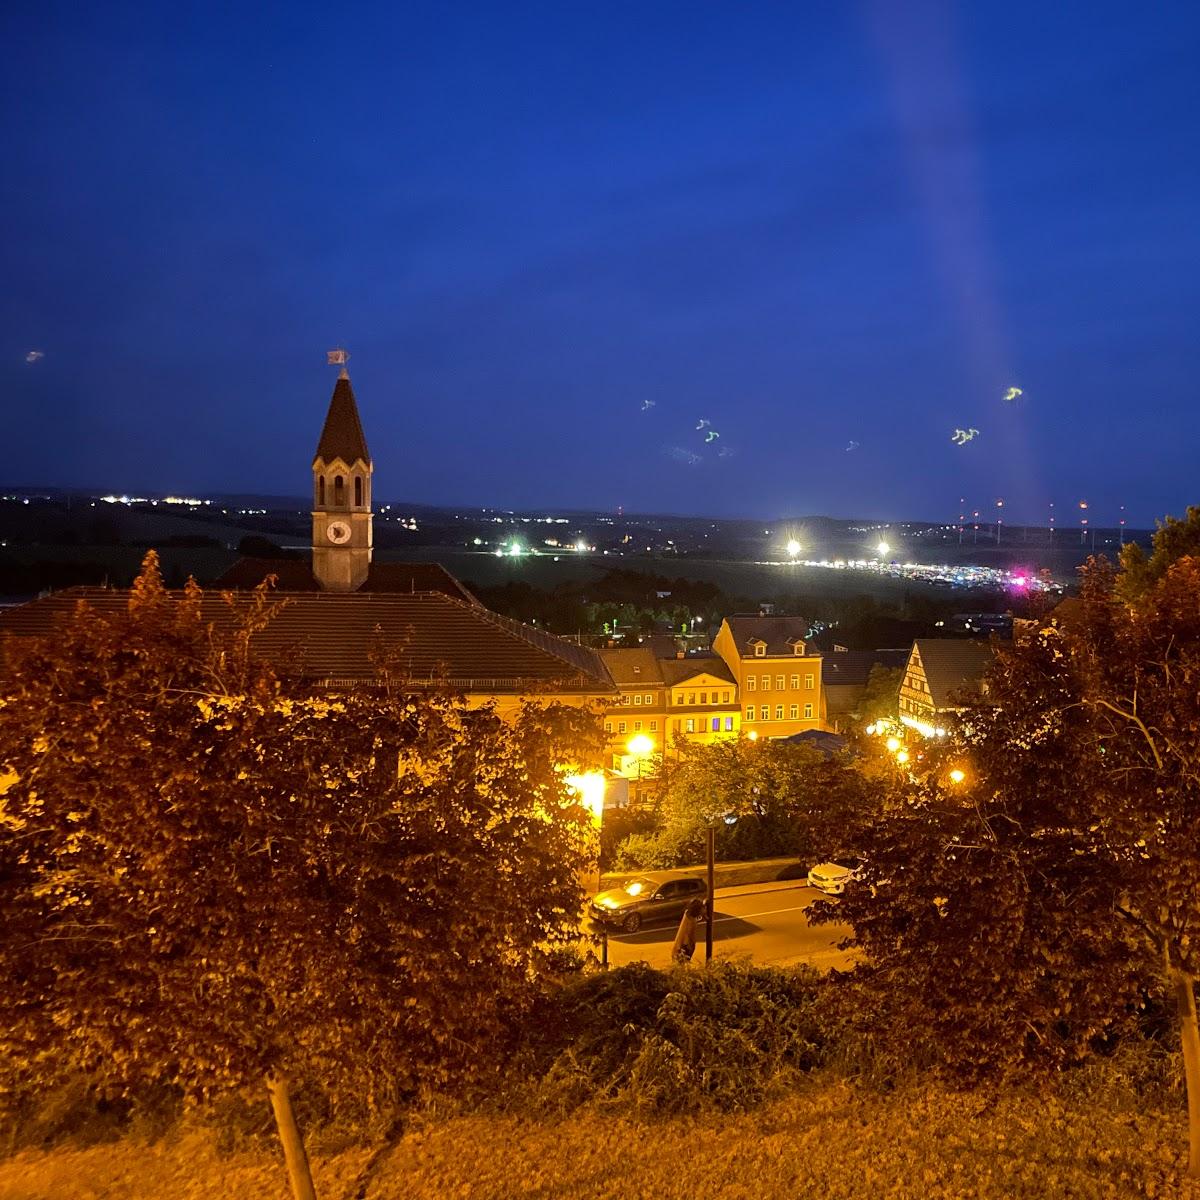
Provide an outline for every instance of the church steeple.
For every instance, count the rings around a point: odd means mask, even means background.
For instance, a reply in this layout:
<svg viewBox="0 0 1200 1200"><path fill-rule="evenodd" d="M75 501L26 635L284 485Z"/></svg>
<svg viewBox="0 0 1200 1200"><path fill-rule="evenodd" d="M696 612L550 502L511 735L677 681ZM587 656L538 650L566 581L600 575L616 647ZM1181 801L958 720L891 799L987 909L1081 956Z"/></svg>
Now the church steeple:
<svg viewBox="0 0 1200 1200"><path fill-rule="evenodd" d="M334 389L313 464L314 496L312 536L313 572L323 591L356 591L366 580L373 554L373 517L371 507L372 465L348 372L343 364ZM336 361L345 362L345 352L339 350Z"/></svg>

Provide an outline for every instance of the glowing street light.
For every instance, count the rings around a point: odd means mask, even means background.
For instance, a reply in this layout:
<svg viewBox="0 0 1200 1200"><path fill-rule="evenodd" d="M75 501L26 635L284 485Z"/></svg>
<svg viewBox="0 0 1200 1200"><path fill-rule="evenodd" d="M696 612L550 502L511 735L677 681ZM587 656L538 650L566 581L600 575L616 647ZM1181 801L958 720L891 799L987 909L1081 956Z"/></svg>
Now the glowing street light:
<svg viewBox="0 0 1200 1200"><path fill-rule="evenodd" d="M790 539L786 546L787 553L792 559L796 558L801 551L802 547L798 541L794 539Z"/></svg>
<svg viewBox="0 0 1200 1200"><path fill-rule="evenodd" d="M896 753L896 762L901 765L906 764L909 760L909 753L905 750L902 749Z"/></svg>
<svg viewBox="0 0 1200 1200"><path fill-rule="evenodd" d="M891 549L890 545L885 541L881 540L876 548L877 553L880 558L884 558L887 557Z"/></svg>
<svg viewBox="0 0 1200 1200"><path fill-rule="evenodd" d="M748 732L747 736L750 741L756 741L758 738L758 734L756 730L752 730Z"/></svg>
<svg viewBox="0 0 1200 1200"><path fill-rule="evenodd" d="M596 822L600 822L603 815L606 784L605 776L600 772L589 772L568 776L566 782L579 796L583 804L591 813Z"/></svg>
<svg viewBox="0 0 1200 1200"><path fill-rule="evenodd" d="M889 752L895 753L901 749L902 744L900 739L894 735L888 737L885 744Z"/></svg>
<svg viewBox="0 0 1200 1200"><path fill-rule="evenodd" d="M965 773L962 769L955 767L949 773L949 779L956 785L962 784L966 778Z"/></svg>
<svg viewBox="0 0 1200 1200"><path fill-rule="evenodd" d="M627 748L630 753L634 755L643 756L650 754L654 749L654 741L644 733L640 733L633 736L627 744Z"/></svg>

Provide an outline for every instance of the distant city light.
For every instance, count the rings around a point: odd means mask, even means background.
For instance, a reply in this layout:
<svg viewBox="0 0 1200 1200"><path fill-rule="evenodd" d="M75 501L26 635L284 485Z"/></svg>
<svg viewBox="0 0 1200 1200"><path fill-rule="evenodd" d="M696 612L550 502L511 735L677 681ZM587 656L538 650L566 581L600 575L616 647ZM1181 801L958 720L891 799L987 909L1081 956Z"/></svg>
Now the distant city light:
<svg viewBox="0 0 1200 1200"><path fill-rule="evenodd" d="M800 554L802 548L799 542L795 538L788 541L786 549L788 554L793 558L794 558Z"/></svg>
<svg viewBox="0 0 1200 1200"><path fill-rule="evenodd" d="M887 557L891 549L890 545L885 541L881 540L876 548L878 554L880 558Z"/></svg>

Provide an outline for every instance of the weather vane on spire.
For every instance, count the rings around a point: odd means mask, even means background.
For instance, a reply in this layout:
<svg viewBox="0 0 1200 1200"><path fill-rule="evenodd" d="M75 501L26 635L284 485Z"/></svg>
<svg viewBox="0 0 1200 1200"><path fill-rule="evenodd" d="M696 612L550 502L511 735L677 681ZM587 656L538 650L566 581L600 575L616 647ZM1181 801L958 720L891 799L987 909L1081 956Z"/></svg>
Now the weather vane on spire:
<svg viewBox="0 0 1200 1200"><path fill-rule="evenodd" d="M345 349L340 347L327 351L327 365L338 365L342 368L338 376L348 378L348 371L346 365L349 359L349 352Z"/></svg>

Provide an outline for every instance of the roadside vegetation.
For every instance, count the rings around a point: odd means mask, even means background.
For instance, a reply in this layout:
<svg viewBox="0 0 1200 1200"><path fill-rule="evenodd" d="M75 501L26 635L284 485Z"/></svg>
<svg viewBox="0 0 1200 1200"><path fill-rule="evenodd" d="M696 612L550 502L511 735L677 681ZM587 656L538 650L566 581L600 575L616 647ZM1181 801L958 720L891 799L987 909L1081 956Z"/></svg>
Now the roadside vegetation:
<svg viewBox="0 0 1200 1200"><path fill-rule="evenodd" d="M817 914L851 924L863 963L845 975L746 965L601 971L577 939L581 870L595 852L594 833L565 773L598 751L596 724L576 711L530 707L513 726L446 696L411 697L380 663L382 688L367 700L303 696L253 662L250 633L271 617L267 595L227 634L200 625L195 591L168 596L150 561L120 621L83 613L57 640L27 650L0 711L1 1079L8 1157L0 1163L0 1198L79 1194L80 1178L98 1196L279 1195L281 1144L296 1200L315 1195L299 1133L305 1128L321 1196L548 1196L873 1194L885 1197L1197 1195L1200 1176L1200 1039L1195 1004L1200 925L1200 508L1161 530L1153 552L1088 564L1080 594L1006 648L953 734L910 773L876 774L765 742L684 755L663 782L662 822L624 837L621 852L690 856L702 824L720 820L726 849L787 843L858 851L868 863L858 883Z"/></svg>

